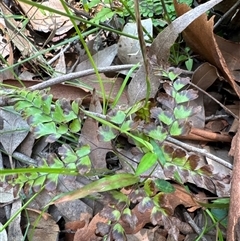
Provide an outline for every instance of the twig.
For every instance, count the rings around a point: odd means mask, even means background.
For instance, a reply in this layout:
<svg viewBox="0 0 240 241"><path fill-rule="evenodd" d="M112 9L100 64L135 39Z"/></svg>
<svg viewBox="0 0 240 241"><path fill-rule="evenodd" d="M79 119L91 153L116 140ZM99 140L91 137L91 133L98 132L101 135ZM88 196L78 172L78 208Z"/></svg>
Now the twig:
<svg viewBox="0 0 240 241"><path fill-rule="evenodd" d="M240 4L240 0L238 0L226 13L222 16L214 26L214 31L217 31L218 28L225 19L229 17L230 14L238 8Z"/></svg>
<svg viewBox="0 0 240 241"><path fill-rule="evenodd" d="M37 166L37 161L19 152L14 152L12 155L12 157L20 161L21 162L22 162L29 165Z"/></svg>
<svg viewBox="0 0 240 241"><path fill-rule="evenodd" d="M226 107L220 102L215 98L205 91L196 85L191 82L188 83L188 84L196 88L203 93L213 100L218 104L228 113L232 115L232 116L238 120L239 120L239 117L232 112L231 110Z"/></svg>
<svg viewBox="0 0 240 241"><path fill-rule="evenodd" d="M68 43L63 49L62 51L59 51L59 53L55 55L52 59L47 62L50 66L54 61L58 59L62 53L66 52L71 46L72 43Z"/></svg>
<svg viewBox="0 0 240 241"><path fill-rule="evenodd" d="M222 159L207 152L206 150L198 148L182 142L175 139L171 137L167 137L167 139L166 140L177 145L190 151L192 151L203 155L213 160L226 167L230 169L232 169L233 165L229 163Z"/></svg>
<svg viewBox="0 0 240 241"><path fill-rule="evenodd" d="M66 81L74 80L74 79L90 75L95 73L94 69L90 69L86 70L73 73L65 74L67 75L60 76L50 79L46 81L32 86L27 89L34 90L39 90L52 86L56 84L59 84ZM120 65L104 67L98 68L99 73L111 72L116 71L126 70L131 69L134 65L128 64L130 65Z"/></svg>
<svg viewBox="0 0 240 241"><path fill-rule="evenodd" d="M183 211L184 217L189 225L193 228L194 231L199 235L202 233L201 228L199 228L189 214L189 212L188 214L185 210L184 213ZM207 240L203 235L201 238L203 241L207 241Z"/></svg>

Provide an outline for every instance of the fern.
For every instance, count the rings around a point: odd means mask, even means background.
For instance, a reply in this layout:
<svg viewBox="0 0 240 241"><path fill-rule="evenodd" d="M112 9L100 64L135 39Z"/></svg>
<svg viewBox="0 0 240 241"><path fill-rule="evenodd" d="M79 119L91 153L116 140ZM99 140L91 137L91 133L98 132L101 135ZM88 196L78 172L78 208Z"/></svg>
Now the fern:
<svg viewBox="0 0 240 241"><path fill-rule="evenodd" d="M15 110L21 113L24 119L26 119L31 127L34 134L37 139L43 136L48 136L46 141L51 143L55 141L64 135L65 135L74 139L77 140L77 136L75 134L79 132L81 128L81 120L79 116L79 108L80 104L79 100L76 100L71 103L65 99L57 100L53 107L53 95L36 91L31 92L27 90L17 90L10 95L17 102L14 106Z"/></svg>

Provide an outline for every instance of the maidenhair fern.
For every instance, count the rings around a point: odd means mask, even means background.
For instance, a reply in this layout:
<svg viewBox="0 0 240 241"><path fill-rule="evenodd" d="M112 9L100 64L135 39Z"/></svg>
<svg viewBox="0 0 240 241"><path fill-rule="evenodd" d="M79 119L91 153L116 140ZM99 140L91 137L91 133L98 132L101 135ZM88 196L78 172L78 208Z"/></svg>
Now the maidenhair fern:
<svg viewBox="0 0 240 241"><path fill-rule="evenodd" d="M31 189L36 192L40 190L44 184L47 191L52 191L56 189L59 179L60 175L76 176L78 174L83 175L87 175L91 168L91 164L89 156L90 150L90 146L86 145L72 149L69 145L63 144L58 150L59 157L54 153L50 154L46 159L42 158L38 160L38 167L30 167L27 169L18 169L14 170L15 174L13 178L8 178L9 182L14 185L18 185L20 191L24 184L25 190ZM9 174L4 174L10 176L10 171Z"/></svg>
<svg viewBox="0 0 240 241"><path fill-rule="evenodd" d="M79 109L80 101L76 100L71 103L65 99L57 100L52 107L53 100L53 96L48 93L42 94L44 93L37 91L19 90L10 95L15 99L16 103L14 107L16 111L20 112L22 114L23 118L27 119L29 124L32 128L37 139L43 136L48 136L46 142L54 142L62 136L66 135L75 139L76 139L74 134L80 131L81 127L81 120L79 116Z"/></svg>

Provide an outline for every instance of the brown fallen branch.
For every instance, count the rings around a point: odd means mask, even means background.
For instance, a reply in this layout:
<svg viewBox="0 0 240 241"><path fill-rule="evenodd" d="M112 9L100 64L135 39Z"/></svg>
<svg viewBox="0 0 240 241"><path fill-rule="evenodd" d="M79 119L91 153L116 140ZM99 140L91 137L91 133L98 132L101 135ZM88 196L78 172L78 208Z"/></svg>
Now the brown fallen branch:
<svg viewBox="0 0 240 241"><path fill-rule="evenodd" d="M189 134L185 136L174 136L174 138L179 139L196 140L200 141L213 142L231 142L233 137L227 134L221 134L215 133L208 131L200 129L194 128L192 128Z"/></svg>

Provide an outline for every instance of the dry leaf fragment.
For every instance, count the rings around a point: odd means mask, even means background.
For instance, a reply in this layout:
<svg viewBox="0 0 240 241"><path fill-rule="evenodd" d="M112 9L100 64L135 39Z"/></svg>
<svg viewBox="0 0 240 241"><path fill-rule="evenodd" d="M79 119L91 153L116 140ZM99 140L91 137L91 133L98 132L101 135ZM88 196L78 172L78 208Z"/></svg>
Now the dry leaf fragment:
<svg viewBox="0 0 240 241"><path fill-rule="evenodd" d="M8 237L7 234L6 229L2 229L4 230L0 232L0 240L3 241L8 241ZM1 224L3 223L0 223L0 227L1 229L3 225Z"/></svg>
<svg viewBox="0 0 240 241"><path fill-rule="evenodd" d="M202 64L194 71L194 73L192 77L192 82L200 88L204 90L207 90L215 81L217 79L220 77L219 75L216 67L212 65L207 62L206 62Z"/></svg>
<svg viewBox="0 0 240 241"><path fill-rule="evenodd" d="M217 67L221 72L224 77L230 84L240 98L240 88L234 80L233 76L228 68L227 64L219 48L213 32L214 17L207 20L207 14L203 14L190 24L183 32L183 36L185 40L192 49L195 52L199 54L211 64ZM184 16L188 12L192 11L188 5L184 4L179 4L174 0L175 9L178 16Z"/></svg>
<svg viewBox="0 0 240 241"><path fill-rule="evenodd" d="M185 189L181 186L177 185L172 185L177 189L172 193L165 193L163 198L162 200L161 207L168 208L169 211L170 209L173 214L175 209L178 205L183 204L188 210L189 212L193 212L197 209L201 208L201 207L191 194L187 193Z"/></svg>
<svg viewBox="0 0 240 241"><path fill-rule="evenodd" d="M186 11L184 12L185 14L175 20L159 34L158 35L153 42L151 48L150 46L149 52L150 56L156 56L158 64L160 65L163 63L167 63L170 51L171 46L173 45L177 38L180 33L196 19L204 13L206 12L214 6L222 1L223 0L211 0L207 2L203 4L202 4L188 12ZM174 2L176 5L176 0Z"/></svg>
<svg viewBox="0 0 240 241"><path fill-rule="evenodd" d="M44 216L48 218L46 219L45 220L42 216L39 220L39 211L29 210L28 211L28 217L30 221L31 226L29 227L27 235L29 240L40 241L46 240L49 241L56 241L58 237L59 231L59 227L50 215L46 215ZM34 238L34 239L31 238L35 237Z"/></svg>
<svg viewBox="0 0 240 241"><path fill-rule="evenodd" d="M15 219L9 224L8 233L8 241L23 240L24 238L22 233L21 224L20 226L21 217L21 213L19 213ZM22 208L22 201L20 198L16 200L12 203L11 216L11 217Z"/></svg>
<svg viewBox="0 0 240 241"><path fill-rule="evenodd" d="M26 121L24 121L20 115L10 110L0 110L0 115L1 117L4 121L2 132L0 136L0 141L8 155L11 155L25 138L27 135L29 131L29 126Z"/></svg>
<svg viewBox="0 0 240 241"><path fill-rule="evenodd" d="M66 32L72 28L73 28L73 25L71 21L68 17L50 12L46 10L42 10L37 7L33 6L32 6L21 1L17 1L28 18L34 30L45 32L49 32L54 31L56 35L60 35ZM59 11L65 12L65 11L60 1L56 0L50 0L42 2L42 5L52 8ZM75 20L77 25L80 22Z"/></svg>

